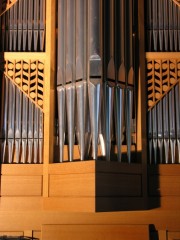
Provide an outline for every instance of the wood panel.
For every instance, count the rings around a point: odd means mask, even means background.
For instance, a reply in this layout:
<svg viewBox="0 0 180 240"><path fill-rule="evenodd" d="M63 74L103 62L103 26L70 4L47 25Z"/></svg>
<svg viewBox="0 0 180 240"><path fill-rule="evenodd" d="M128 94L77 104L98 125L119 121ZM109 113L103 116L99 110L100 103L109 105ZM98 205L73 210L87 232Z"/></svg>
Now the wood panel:
<svg viewBox="0 0 180 240"><path fill-rule="evenodd" d="M23 236L24 234L24 232L22 231L14 232L16 231L9 231L7 232L0 232L0 237L6 236L10 237L14 236L13 237Z"/></svg>
<svg viewBox="0 0 180 240"><path fill-rule="evenodd" d="M51 240L49 239L57 240L61 239L62 240L66 240L70 239L77 240L113 240L120 240L118 239L125 240L148 240L149 238L149 227L145 225L128 225L130 226L124 225L43 225L42 228L42 240Z"/></svg>
<svg viewBox="0 0 180 240"><path fill-rule="evenodd" d="M170 230L167 234L168 238L167 236L167 240L180 240L180 231L178 232L170 232Z"/></svg>
<svg viewBox="0 0 180 240"><path fill-rule="evenodd" d="M8 176L2 175L1 178L1 196L41 196L42 194L42 176Z"/></svg>
<svg viewBox="0 0 180 240"><path fill-rule="evenodd" d="M33 236L34 240L35 240L38 239L36 240L41 240L41 231L33 231Z"/></svg>
<svg viewBox="0 0 180 240"><path fill-rule="evenodd" d="M28 175L32 176L43 175L43 165L41 164L2 164L1 167L1 174L4 175L14 175L23 176Z"/></svg>
<svg viewBox="0 0 180 240"><path fill-rule="evenodd" d="M55 197L43 198L43 209L46 211L52 211L67 212L65 213L72 212L70 213L75 212L77 213L82 212L95 212L96 207L94 206L96 205L94 197L76 197L70 196L72 197Z"/></svg>
<svg viewBox="0 0 180 240"><path fill-rule="evenodd" d="M138 210L147 208L146 199L143 195L143 184L146 185L146 182L142 182L143 174L143 169L142 164L131 164L116 162L97 161L96 164L96 211L107 211Z"/></svg>
<svg viewBox="0 0 180 240"><path fill-rule="evenodd" d="M180 210L180 196L156 196L152 197L152 196L148 198L149 205L149 209L157 208L157 202L158 204L158 208L162 210L162 211L165 210L170 210L174 211L176 210Z"/></svg>
<svg viewBox="0 0 180 240"><path fill-rule="evenodd" d="M43 201L42 197L34 196L27 196L23 197L19 196L4 196L0 198L0 211L6 211L8 210L13 212L14 211L38 211L43 209Z"/></svg>
<svg viewBox="0 0 180 240"><path fill-rule="evenodd" d="M125 211L142 210L147 209L147 202L141 197L119 197L115 196L117 197L96 197L96 212L110 212Z"/></svg>
<svg viewBox="0 0 180 240"><path fill-rule="evenodd" d="M180 164L159 164L157 165L149 165L148 168L148 175L158 175L175 176L179 176L180 174Z"/></svg>
<svg viewBox="0 0 180 240"><path fill-rule="evenodd" d="M130 164L121 162L113 161L110 162L106 161L96 161L96 172L106 172L113 173L136 174L141 174L142 172L142 164L133 164L135 163Z"/></svg>
<svg viewBox="0 0 180 240"><path fill-rule="evenodd" d="M155 196L168 197L172 196L176 197L180 197L180 165L178 164L158 164L160 165L152 166L148 166L149 186L149 192L150 196Z"/></svg>
<svg viewBox="0 0 180 240"><path fill-rule="evenodd" d="M62 196L60 197L69 196L76 196L81 197L79 196L85 197L89 196L90 197L95 196L95 175L96 174L92 173L83 174L85 173L80 173L78 174L74 174L54 175L50 175L49 186L49 196Z"/></svg>
<svg viewBox="0 0 180 240"><path fill-rule="evenodd" d="M74 173L72 174L85 173L91 173L95 172L95 161L93 160L90 160L86 161L81 161L71 162L57 163L49 164L49 174L69 174Z"/></svg>
<svg viewBox="0 0 180 240"><path fill-rule="evenodd" d="M149 191L150 195L167 196L180 196L180 176L156 176L154 175L149 177Z"/></svg>
<svg viewBox="0 0 180 240"><path fill-rule="evenodd" d="M108 197L117 196L115 197L121 196L125 197L126 196L132 197L133 196L140 197L142 193L142 186L141 175L130 174L106 173L97 173L96 176L96 195L97 197L101 196L110 196Z"/></svg>

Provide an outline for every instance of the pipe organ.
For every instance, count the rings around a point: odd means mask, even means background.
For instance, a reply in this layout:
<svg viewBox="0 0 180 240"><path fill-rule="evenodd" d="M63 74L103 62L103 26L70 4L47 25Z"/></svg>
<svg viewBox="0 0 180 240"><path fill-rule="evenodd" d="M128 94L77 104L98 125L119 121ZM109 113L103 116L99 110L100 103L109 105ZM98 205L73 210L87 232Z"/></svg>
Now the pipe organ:
<svg viewBox="0 0 180 240"><path fill-rule="evenodd" d="M179 6L172 1L162 1L147 1L146 7L147 11L147 19L146 24L147 28L146 35L147 43L146 47L147 51L147 73L148 107L148 121L149 155L149 163L179 163L180 159L179 130L180 118L179 120L180 112L180 102L179 98L180 94L179 75L179 58L178 54L180 45L180 15Z"/></svg>
<svg viewBox="0 0 180 240"><path fill-rule="evenodd" d="M136 44L136 30L133 21L135 14L135 6L136 2L128 1L89 1L58 1L58 54L57 63L58 67L57 78L58 109L59 117L59 161L63 163L63 152L65 141L68 146L68 151L69 161L73 161L73 147L76 141L79 147L79 155L81 160L98 158L98 145L100 150L100 158L104 157L107 161L111 160L112 153L118 162L122 162L122 148L126 148L127 150L123 160L131 163L131 151L136 149L136 91L135 86L136 76L134 48Z"/></svg>
<svg viewBox="0 0 180 240"><path fill-rule="evenodd" d="M8 211L12 211L14 225L10 227L15 231L31 229L31 235L36 236L36 231L42 233L41 238L46 239L51 230L60 233L58 226L68 222L64 214L73 219L71 223L96 224L116 224L111 227L116 230L116 225L135 222L139 225L145 224L142 229L148 240L148 231L153 232L149 225L153 221L158 230L179 231L179 221L180 145L180 10L179 0L11 0L2 0L0 4L0 151L1 172L0 181L0 220L0 235L9 228L5 220L9 215ZM169 240L168 234L164 234L162 240ZM28 214L24 222L22 213ZM97 219L96 212L104 212L99 214ZM110 212L107 219L105 212ZM80 212L86 213L83 217Z"/></svg>

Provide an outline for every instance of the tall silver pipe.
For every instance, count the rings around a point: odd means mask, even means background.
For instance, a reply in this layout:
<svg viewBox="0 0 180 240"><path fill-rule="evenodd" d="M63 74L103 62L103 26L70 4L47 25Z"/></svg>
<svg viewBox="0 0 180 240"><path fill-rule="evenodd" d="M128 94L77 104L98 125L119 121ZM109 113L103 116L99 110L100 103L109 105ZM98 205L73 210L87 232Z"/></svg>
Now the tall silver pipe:
<svg viewBox="0 0 180 240"><path fill-rule="evenodd" d="M101 56L102 52L102 48L101 33L102 35L101 26L101 0L89 0L88 3L88 59L88 71L89 75L88 88L89 99L90 115L91 128L92 144L92 155L93 159L97 159L98 146L99 124L101 107L100 109L101 95L101 85L102 79L101 81L102 73L102 61Z"/></svg>
<svg viewBox="0 0 180 240"><path fill-rule="evenodd" d="M33 145L34 139L33 141L33 136L34 128L33 130L34 116L34 106L33 104L29 99L28 104L28 157L27 161L28 163L32 163L33 161L32 156L33 158Z"/></svg>
<svg viewBox="0 0 180 240"><path fill-rule="evenodd" d="M77 117L77 134L80 152L80 160L84 160L87 155L88 148L87 145L89 144L90 138L90 134L88 128L89 120L88 122L89 114L88 115L89 108L88 104L87 81L87 65L86 67L87 61L86 63L87 57L87 45L86 26L87 20L86 22L87 6L86 1L82 0L76 0L76 24L75 29L76 29L75 33L76 37L76 69L75 78L77 82L76 83L76 95Z"/></svg>
<svg viewBox="0 0 180 240"><path fill-rule="evenodd" d="M14 147L15 127L15 94L15 88L14 84L10 83L9 85L8 106L8 135L7 133L8 139L8 163L12 163L14 159Z"/></svg>
<svg viewBox="0 0 180 240"><path fill-rule="evenodd" d="M177 147L178 157L177 155L178 163L180 163L180 84L177 84L175 87L175 103L176 119L176 135Z"/></svg>
<svg viewBox="0 0 180 240"><path fill-rule="evenodd" d="M168 109L169 111L168 99L168 95L166 95L163 99L163 118L164 134L164 142L165 158L165 163L167 164L169 161L169 113Z"/></svg>
<svg viewBox="0 0 180 240"><path fill-rule="evenodd" d="M120 2L119 3L119 5L117 3L116 8L117 7L116 11L119 11L120 14L118 15L119 19L117 19L118 24L117 25L116 32L115 45L116 51L117 53L115 57L116 73L116 78L115 101L115 111L116 133L117 151L118 157L118 161L121 161L121 149L123 136L124 116L124 108L125 100L124 102L125 96L124 92L126 79L125 58L125 4L124 0L121 1L116 1L116 3Z"/></svg>
<svg viewBox="0 0 180 240"><path fill-rule="evenodd" d="M6 153L7 135L7 131L8 113L8 92L9 80L3 74L2 85L2 94L1 111L1 119L0 123L1 129L0 129L1 147L1 155L2 163L5 163L6 159Z"/></svg>
<svg viewBox="0 0 180 240"><path fill-rule="evenodd" d="M66 19L66 69L65 73L66 79L66 86L65 84L66 92L66 105L67 117L68 137L68 149L69 161L73 161L74 148L75 128L75 99L76 95L75 90L75 1L73 0L67 0L66 3L66 14L67 12Z"/></svg>
<svg viewBox="0 0 180 240"><path fill-rule="evenodd" d="M19 90L16 86L15 90L16 98L15 96L16 100L15 115L15 149L16 159L15 157L16 163L19 163L20 159L21 143L21 133L22 135L21 129L21 125L22 109L22 94L21 90Z"/></svg>
<svg viewBox="0 0 180 240"><path fill-rule="evenodd" d="M27 135L28 131L27 129L28 113L28 99L23 93L22 100L22 156L21 161L22 163L26 163L27 157L27 141L28 133Z"/></svg>
<svg viewBox="0 0 180 240"><path fill-rule="evenodd" d="M160 163L164 162L163 161L163 131L162 116L163 116L162 112L163 114L162 109L162 101L160 101L157 105L157 123L158 139L158 145L159 153Z"/></svg>
<svg viewBox="0 0 180 240"><path fill-rule="evenodd" d="M152 138L153 149L153 153L154 163L157 164L157 146L158 148L157 136L158 132L157 134L157 106L155 105L152 110L152 134L153 140Z"/></svg>
<svg viewBox="0 0 180 240"><path fill-rule="evenodd" d="M169 95L169 121L170 137L170 141L171 163L175 163L175 149L176 143L175 122L175 101L174 96L175 98L175 93L174 88L172 88L168 95Z"/></svg>
<svg viewBox="0 0 180 240"><path fill-rule="evenodd" d="M58 66L57 73L57 89L58 109L58 113L59 143L59 161L63 163L64 157L64 150L65 122L65 112L66 106L65 108L66 103L65 98L65 89L64 84L65 86L65 48L66 36L65 32L66 14L66 1L64 0L58 0L58 49L57 58L58 56L57 62Z"/></svg>

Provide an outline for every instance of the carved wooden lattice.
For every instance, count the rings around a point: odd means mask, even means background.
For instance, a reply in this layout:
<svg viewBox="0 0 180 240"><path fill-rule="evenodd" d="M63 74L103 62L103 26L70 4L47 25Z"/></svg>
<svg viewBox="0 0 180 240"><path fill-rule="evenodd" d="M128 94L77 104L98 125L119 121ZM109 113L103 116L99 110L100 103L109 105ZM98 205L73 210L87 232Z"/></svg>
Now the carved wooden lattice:
<svg viewBox="0 0 180 240"><path fill-rule="evenodd" d="M180 0L174 0L172 1L180 7Z"/></svg>
<svg viewBox="0 0 180 240"><path fill-rule="evenodd" d="M149 110L161 100L164 95L172 89L172 87L176 85L180 80L180 59L151 59L147 58L147 73L148 93L148 106Z"/></svg>
<svg viewBox="0 0 180 240"><path fill-rule="evenodd" d="M5 60L4 68L4 73L14 84L20 88L23 93L27 96L34 102L36 106L43 110L43 99L44 79L44 64L42 61L36 60L31 60L27 61L21 60Z"/></svg>
<svg viewBox="0 0 180 240"><path fill-rule="evenodd" d="M12 4L14 4L18 1L16 0L1 0L0 5L0 16L10 8L12 8L10 7L14 5Z"/></svg>

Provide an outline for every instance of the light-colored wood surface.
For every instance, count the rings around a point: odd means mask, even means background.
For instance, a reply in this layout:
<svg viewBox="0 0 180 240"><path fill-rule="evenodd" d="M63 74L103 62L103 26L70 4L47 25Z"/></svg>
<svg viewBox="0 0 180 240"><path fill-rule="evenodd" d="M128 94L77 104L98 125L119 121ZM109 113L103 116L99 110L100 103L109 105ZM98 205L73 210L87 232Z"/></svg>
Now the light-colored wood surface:
<svg viewBox="0 0 180 240"><path fill-rule="evenodd" d="M180 78L179 80L180 70L179 66L180 60L179 53L170 53L172 52L168 53L160 52L162 53L153 52L151 53L146 53L146 66L147 72L146 70L147 75L146 77L147 81L148 101L148 108L149 110L155 106L178 82L179 84Z"/></svg>
<svg viewBox="0 0 180 240"><path fill-rule="evenodd" d="M96 208L96 204L95 199L94 197L76 197L70 196L72 197L54 197L44 198L43 201L43 207L44 211L56 211L70 213L74 213L72 212L79 213L86 213L90 212L91 213L95 212Z"/></svg>
<svg viewBox="0 0 180 240"><path fill-rule="evenodd" d="M24 232L23 231L21 232L22 231L18 232L12 232L14 231L10 232L12 231L5 232L1 232L0 230L0 237L6 236L10 237L23 236L24 236Z"/></svg>
<svg viewBox="0 0 180 240"><path fill-rule="evenodd" d="M81 161L71 162L57 163L49 164L49 172L50 176L52 174L56 175L57 174L71 174L88 173L94 173L95 171L96 162L93 160L87 161Z"/></svg>
<svg viewBox="0 0 180 240"><path fill-rule="evenodd" d="M2 164L1 167L1 174L3 175L26 176L24 175L34 176L38 176L43 175L43 165L41 164Z"/></svg>
<svg viewBox="0 0 180 240"><path fill-rule="evenodd" d="M148 167L149 183L149 192L150 196L159 196L163 197L168 196L168 197L172 196L176 197L180 197L180 165L178 164L172 165L174 164L162 164L154 166L150 166Z"/></svg>
<svg viewBox="0 0 180 240"><path fill-rule="evenodd" d="M157 175L161 176L159 175L174 176L179 176L180 172L180 164L160 164L156 165L149 165L148 168L148 174L151 175Z"/></svg>
<svg viewBox="0 0 180 240"><path fill-rule="evenodd" d="M42 177L40 176L1 176L1 196L42 196Z"/></svg>
<svg viewBox="0 0 180 240"><path fill-rule="evenodd" d="M159 240L167 240L167 231L165 230L159 230L158 232L158 236Z"/></svg>
<svg viewBox="0 0 180 240"><path fill-rule="evenodd" d="M150 195L171 196L180 196L180 176L163 176L159 177L157 176L152 176L150 177L149 178L149 187Z"/></svg>
<svg viewBox="0 0 180 240"><path fill-rule="evenodd" d="M11 212L17 211L21 211L25 213L27 212L25 211L39 211L43 210L43 198L38 196L23 196L25 197L19 196L1 196L0 201L0 212L5 211L13 211Z"/></svg>
<svg viewBox="0 0 180 240"><path fill-rule="evenodd" d="M56 72L55 67L55 61L56 57L55 52L56 40L55 31L56 25L55 27L56 9L56 2L55 0L51 0L51 1L46 0L46 51L45 74L45 87L44 96L45 94L44 103L45 110L44 113L44 152L43 157L44 155L43 176L43 195L44 197L48 197L49 191L48 186L49 188L49 179L48 166L50 162L53 162L53 158L54 152L53 154L54 143L53 141L54 137L54 119L55 97L55 76Z"/></svg>
<svg viewBox="0 0 180 240"><path fill-rule="evenodd" d="M125 225L43 225L42 228L42 239L45 240L60 240L58 239L65 240L72 240L70 239L79 240L113 240L120 240L118 239L125 240L149 240L149 230L148 226L144 225L133 225L129 226Z"/></svg>
<svg viewBox="0 0 180 240"><path fill-rule="evenodd" d="M167 240L180 240L180 231L178 232L171 232L171 231L167 233L168 237Z"/></svg>
<svg viewBox="0 0 180 240"><path fill-rule="evenodd" d="M159 165L154 167L148 168L148 174L150 182L150 189L146 186L140 187L140 178L142 185L146 180L146 134L145 121L146 109L141 99L146 99L144 75L145 56L143 51L140 61L140 76L138 84L140 85L138 96L137 149L141 157L138 161L142 161L145 165L139 164L132 165L113 163L115 166L109 166L109 163L90 161L58 164L52 164L53 160L53 136L55 96L55 83L54 78L56 73L55 64L55 0L47 1L46 16L46 49L44 53L4 53L5 60L22 60L27 61L40 59L44 64L44 90L43 109L45 115L44 122L44 161L43 165L2 165L1 170L0 225L0 231L5 233L9 231L19 233L33 233L33 236L39 238L41 234L41 229L47 231L47 236L50 236L51 231L60 225L63 231L65 225L69 225L67 228L84 225L89 232L95 226L97 235L101 238L105 239L104 231L109 236L108 229L112 229L110 232L116 234L116 226L118 230L125 225L133 225L133 229L125 230L126 238L131 240L138 235L133 233L142 233L138 239L147 239L142 227L152 224L159 235L159 240L175 239L179 239L180 225L180 193L179 187L180 165ZM102 208L119 203L124 208L133 205L143 204L141 197L132 197L140 194L141 190L143 195L145 190L155 195L147 196L150 203L151 209L145 210L127 211L95 212L97 210L96 205L98 200ZM179 53L146 53L146 58L160 59L160 63L163 59L179 59ZM139 16L139 40L144 52L144 22L142 5L140 0L137 8L141 9ZM96 189L95 184L96 178L94 174L97 170L101 183L105 190L100 189L101 197L95 198ZM75 146L75 158L79 158L78 146ZM119 196L122 192L131 197L114 196L115 191ZM109 186L110 183L115 184L114 189ZM126 146L123 146L121 150L126 151ZM102 226L103 233L97 228ZM128 181L132 186L127 187ZM67 145L65 151L67 159ZM133 145L132 150L136 150ZM141 178L141 173L145 173ZM113 230L112 225L116 225ZM157 195L157 191L161 194Z"/></svg>
<svg viewBox="0 0 180 240"><path fill-rule="evenodd" d="M51 197L55 196L68 197L66 196L73 197L95 197L95 175L96 174L92 173L83 174L85 173L81 173L77 174L59 175L50 175L49 186L49 196Z"/></svg>

